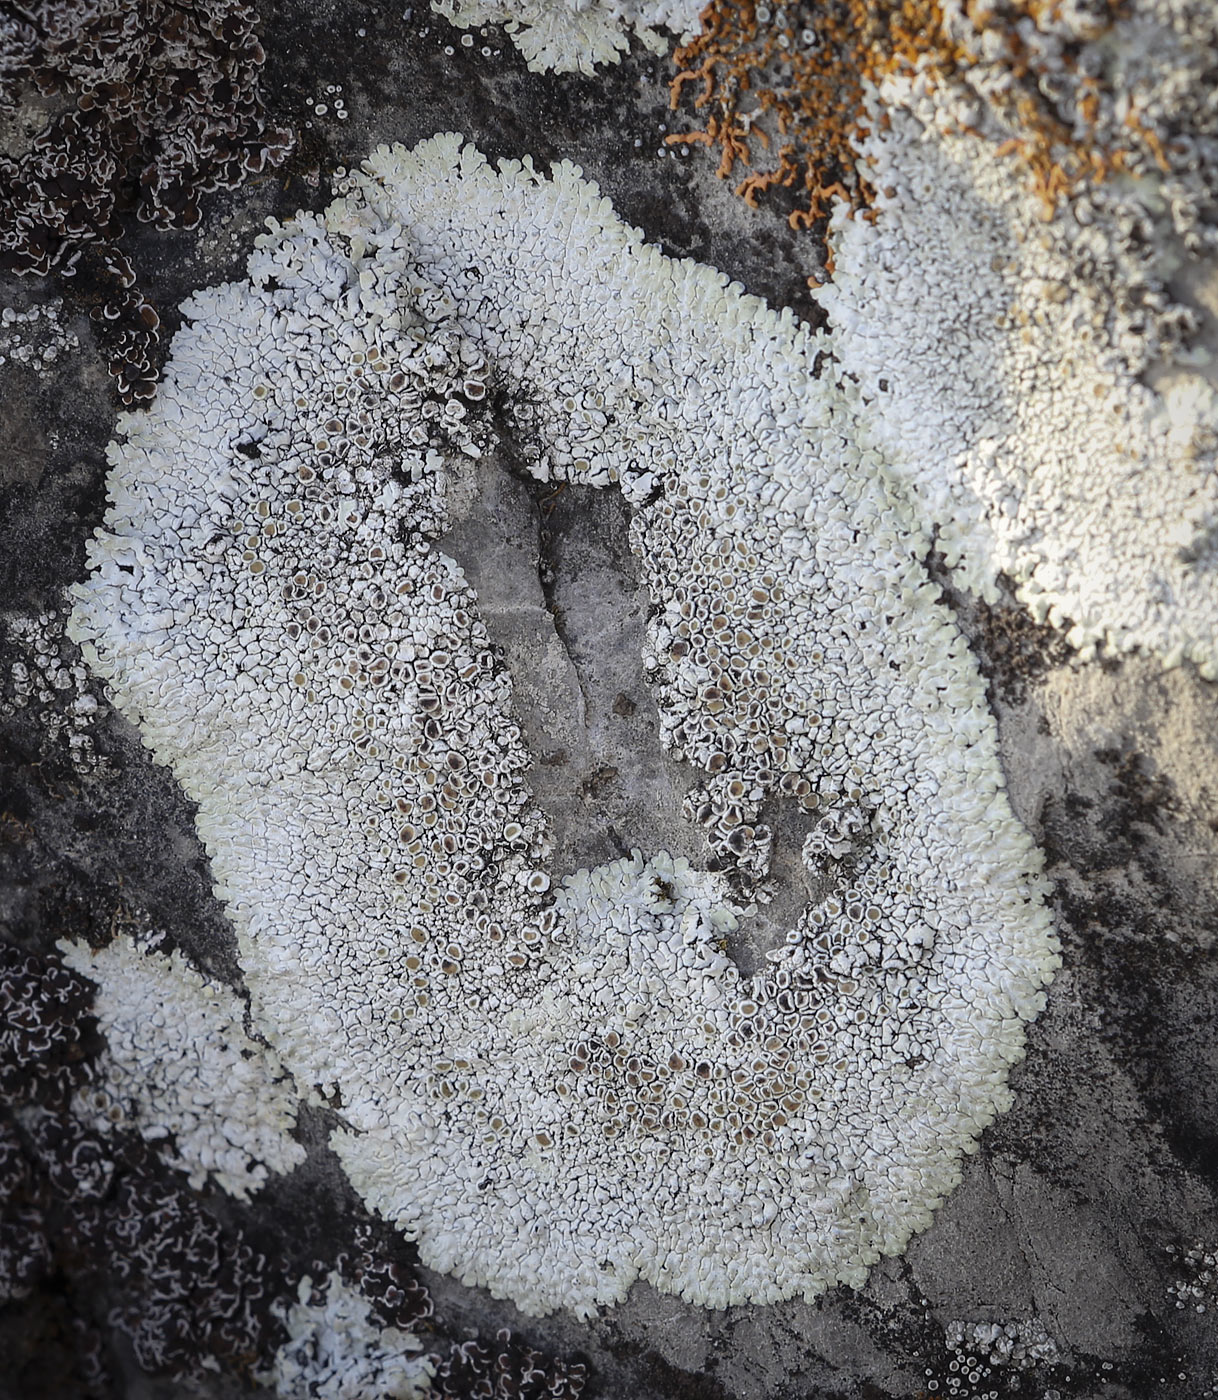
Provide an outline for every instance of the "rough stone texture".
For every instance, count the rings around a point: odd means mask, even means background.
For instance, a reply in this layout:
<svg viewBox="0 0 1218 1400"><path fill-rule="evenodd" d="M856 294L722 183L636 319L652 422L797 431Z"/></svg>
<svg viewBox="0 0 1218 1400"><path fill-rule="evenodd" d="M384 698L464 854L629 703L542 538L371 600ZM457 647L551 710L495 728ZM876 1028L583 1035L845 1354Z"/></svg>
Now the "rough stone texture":
<svg viewBox="0 0 1218 1400"><path fill-rule="evenodd" d="M876 1266L862 1291L835 1290L818 1303L704 1312L638 1285L625 1304L584 1325L561 1313L540 1321L423 1270L436 1309L428 1346L511 1330L544 1353L588 1360L590 1397L894 1400L930 1395L1192 1399L1218 1391L1218 1285L1203 1259L1218 1250L1218 758L1218 687L1141 657L1077 664L1060 636L1006 601L990 606L950 593L990 683L1013 806L1048 854L1064 962L1012 1080L1016 1105L988 1130L959 1187L902 1257ZM185 293L236 274L262 218L326 203L328 172L386 139L411 143L440 129L461 129L489 154L577 159L623 215L668 251L713 263L760 294L813 320L798 235L735 201L704 164L659 149L667 114L664 62L641 50L595 79L529 74L512 46L491 36L492 62L435 17L336 2L263 5L267 113L301 137L284 171L206 200L197 232L129 230L130 257L172 332ZM695 854L678 806L687 782L657 746L655 715L637 661L644 608L617 495L526 486L503 461L480 466L479 501L444 544L496 598L483 611L517 678L540 803L555 817L560 869L661 843ZM0 716L0 928L5 941L44 952L65 935L100 945L125 921L162 928L207 973L241 988L230 930L215 898L189 805L102 697L88 730L101 764L74 759L65 723L82 691L71 679ZM0 373L0 695L12 702L11 662L29 659L11 621L61 611L60 590L83 574L84 542L104 510L105 449L115 416L103 358L82 308L87 286L4 283L5 306L66 297L62 317L81 345L42 370L9 361ZM164 1398L196 1392L142 1375L122 1334L103 1331L108 1390L91 1379L82 1323L102 1323L114 1298L61 1272L0 1313L0 1396L115 1395ZM208 1193L204 1205L230 1229L249 1228L284 1251L286 1268L330 1267L364 1222L377 1250L409 1267L412 1251L364 1214L325 1144L330 1109L308 1109L297 1132L310 1160L246 1207ZM981 1369L951 1347L951 1323L1028 1323L1042 1324L1056 1357ZM768 938L761 922L743 930L735 955L749 967ZM311 104L340 83L349 118L315 115ZM219 1397L258 1393L238 1380L203 1380L199 1393ZM1214 329L1212 287L1177 288L1206 310ZM68 668L70 644L53 642Z"/></svg>

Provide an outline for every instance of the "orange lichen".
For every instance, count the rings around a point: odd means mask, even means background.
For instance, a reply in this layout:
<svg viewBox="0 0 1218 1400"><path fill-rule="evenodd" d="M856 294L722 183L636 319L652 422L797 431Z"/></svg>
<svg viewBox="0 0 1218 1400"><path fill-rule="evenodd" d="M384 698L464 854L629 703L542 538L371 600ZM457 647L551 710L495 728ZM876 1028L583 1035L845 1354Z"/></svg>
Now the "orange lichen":
<svg viewBox="0 0 1218 1400"><path fill-rule="evenodd" d="M1103 148L1094 138L1100 103L1097 81L1079 72L1069 43L1056 61L1071 83L1068 101L1056 104L1045 95L1041 80L1055 68L1029 41L1028 29L1057 20L1057 0L968 0L948 17L944 0L832 0L770 5L752 0L710 0L702 14L702 32L676 51L670 106L681 109L691 85L698 86L692 110L706 115L703 130L668 135L668 144L697 143L721 148L719 175L726 179L740 166L751 169L736 190L752 206L778 189L796 192L787 216L793 229L810 227L827 218L835 201L867 213L876 195L856 154L869 129L865 108L865 88L896 72L915 74L936 88L980 65L982 35L990 50L984 64L1007 79L1002 97L989 99L993 112L1014 136L996 147L996 154L1014 156L1028 173L1049 218L1060 200L1121 166L1122 151ZM1161 166L1164 156L1156 138L1133 118L1125 125ZM1098 21L1097 35L1115 16L1120 0L1107 0L1107 20ZM993 57L994 34L1003 40L998 58Z"/></svg>

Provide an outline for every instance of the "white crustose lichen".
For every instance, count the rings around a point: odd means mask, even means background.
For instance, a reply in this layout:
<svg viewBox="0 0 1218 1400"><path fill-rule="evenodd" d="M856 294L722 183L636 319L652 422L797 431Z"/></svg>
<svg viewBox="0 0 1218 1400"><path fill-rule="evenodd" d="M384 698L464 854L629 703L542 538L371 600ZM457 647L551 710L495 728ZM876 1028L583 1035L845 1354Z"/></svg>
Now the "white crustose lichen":
<svg viewBox="0 0 1218 1400"><path fill-rule="evenodd" d="M817 294L830 317L837 364L856 381L875 443L909 487L960 585L994 600L1004 573L1037 619L1061 627L1085 660L1098 651L1149 650L1170 666L1193 660L1207 679L1218 677L1218 399L1212 352L1196 338L1203 316L1173 296L1173 286L1214 277L1218 228L1212 221L1218 130L1212 76L1218 17L1213 6L1137 0L1098 32L1093 7L1054 7L1020 32L1055 58L1054 79L1092 119L1073 133L1082 150L1104 152L1138 130L1147 142L1107 178L1050 201L1003 152L1028 134L1000 120L1001 105L974 100L1002 86L1002 64L962 64L955 85L904 75L887 77L877 93L862 154L877 197L872 220L840 210L829 233L835 256L834 279ZM1107 74L1103 101L1093 80Z"/></svg>
<svg viewBox="0 0 1218 1400"><path fill-rule="evenodd" d="M333 1145L363 1199L418 1242L422 1261L534 1311L617 1302L636 1278L708 1306L815 1295L902 1248L960 1177L959 1159L1009 1098L1005 1081L1057 962L1037 852L1009 808L978 667L922 566L930 541L901 484L862 438L852 390L813 371L828 343L701 265L663 257L569 164L543 179L528 162L492 166L453 135L376 151L323 216L303 214L261 238L247 278L193 297L155 403L124 420L111 452L110 507L71 626L114 698L199 808L198 827L235 926L254 1022L301 1085L342 1105ZM654 610L642 662L659 704L665 746L705 775L689 804L721 866L712 874L656 851L569 875L546 869L546 821L531 799L512 693L460 568L441 551L446 491L489 441L483 410L494 400L538 477L622 490ZM731 893L767 876L766 803L798 812L812 899L758 974L744 976L722 943L742 913Z"/></svg>

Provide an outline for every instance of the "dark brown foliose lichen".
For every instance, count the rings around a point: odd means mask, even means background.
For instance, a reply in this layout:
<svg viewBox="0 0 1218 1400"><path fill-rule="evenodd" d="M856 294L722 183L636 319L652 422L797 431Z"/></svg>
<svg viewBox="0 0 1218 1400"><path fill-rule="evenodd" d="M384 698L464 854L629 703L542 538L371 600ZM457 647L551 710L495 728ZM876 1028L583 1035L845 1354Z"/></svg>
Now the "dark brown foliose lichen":
<svg viewBox="0 0 1218 1400"><path fill-rule="evenodd" d="M255 9L241 0L0 0L0 267L18 273L70 275L85 254L104 293L93 310L123 402L135 403L152 395L159 316L139 290L128 258L117 249L127 215L160 228L192 228L200 221L200 194L231 187L283 161L291 146L291 134L266 122L258 86L265 55L255 32Z"/></svg>
<svg viewBox="0 0 1218 1400"><path fill-rule="evenodd" d="M238 1232L228 1232L187 1193L174 1184L131 1177L122 1181L106 1209L98 1213L85 1240L100 1257L109 1257L120 1297L109 1319L131 1337L137 1362L152 1373L191 1373L208 1361L230 1371L251 1364L264 1349L271 1328L270 1305L286 1284L280 1272Z"/></svg>
<svg viewBox="0 0 1218 1400"><path fill-rule="evenodd" d="M554 1361L516 1341L508 1329L499 1330L493 1344L470 1340L454 1347L437 1368L433 1384L437 1400L578 1400L584 1387L587 1372L581 1363Z"/></svg>
<svg viewBox="0 0 1218 1400"><path fill-rule="evenodd" d="M52 956L40 956L0 942L0 1305L30 1298L37 1314L66 1309L77 1338L70 1357L51 1364L71 1365L85 1393L106 1393L101 1328L116 1327L130 1336L138 1363L152 1373L194 1372L202 1365L242 1373L271 1351L280 1338L270 1304L289 1289L289 1277L249 1243L240 1229L226 1228L213 1218L144 1144L127 1133L102 1138L84 1128L71 1111L71 1094L89 1083L94 1031L89 1014L94 988ZM91 1317L78 1311L81 1296L94 1302Z"/></svg>
<svg viewBox="0 0 1218 1400"><path fill-rule="evenodd" d="M351 1281L371 1304L374 1312L384 1326L397 1328L404 1332L416 1331L433 1317L434 1306L428 1289L400 1263L385 1257L377 1252L374 1245L360 1238L357 1230L357 1242L362 1246L352 1258L342 1254L337 1261L340 1274ZM318 1265L319 1273L325 1265Z"/></svg>
<svg viewBox="0 0 1218 1400"><path fill-rule="evenodd" d="M32 1103L63 1108L80 1073L85 1024L93 990L90 984L56 959L45 958L0 942L0 1110Z"/></svg>

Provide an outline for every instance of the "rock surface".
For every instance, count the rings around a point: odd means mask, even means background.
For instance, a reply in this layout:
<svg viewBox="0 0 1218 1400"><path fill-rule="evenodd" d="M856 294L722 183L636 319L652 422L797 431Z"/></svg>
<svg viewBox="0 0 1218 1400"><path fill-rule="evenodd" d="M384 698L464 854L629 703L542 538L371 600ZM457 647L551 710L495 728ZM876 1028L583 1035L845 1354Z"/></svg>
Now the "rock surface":
<svg viewBox="0 0 1218 1400"><path fill-rule="evenodd" d="M474 1335L493 1351L500 1328L547 1358L587 1364L586 1397L899 1400L931 1395L1133 1400L1218 1394L1218 688L1188 663L1167 671L1149 655L1080 660L1060 630L1034 620L1008 589L987 603L953 590L951 575L929 560L988 680L1012 807L1045 852L1063 961L1011 1081L1015 1105L988 1128L958 1187L901 1257L877 1264L861 1289L836 1288L816 1302L704 1310L637 1284L625 1302L584 1323L561 1311L540 1320L418 1265L412 1248L364 1211L327 1144L338 1107L302 1106L294 1134L308 1160L245 1203L187 1185L146 1145L120 1143L112 1183L85 1204L38 1178L38 1115L62 1110L51 1076L3 1089L31 1174L0 1195L45 1220L52 1266L0 1309L1 1395L259 1395L247 1357L276 1339L266 1302L304 1272L319 1286L339 1261L420 1280L433 1303L381 1317L442 1358ZM74 282L5 281L4 305L56 309L18 327L39 358L3 364L0 478L0 925L6 945L46 958L64 937L99 947L124 930L161 930L207 976L242 991L234 934L215 895L191 806L85 671L63 630L65 588L85 576L85 542L105 512L106 449L117 414L83 276ZM577 160L624 217L670 254L695 256L815 325L823 318L806 285L809 238L737 201L704 161L661 144L669 120L666 60L641 47L595 76L530 73L515 49L492 31L468 48L442 18L336 1L263 6L267 117L299 136L285 167L205 198L196 231L127 229L124 246L169 332L187 293L239 275L262 219L325 206L334 169L356 163L376 144L460 129L490 155ZM469 510L442 542L476 584L489 631L511 666L539 804L554 820L560 869L608 861L636 846L700 857L680 803L694 776L661 752L656 711L639 660L646 609L621 496L574 487L546 490L513 471L510 446L476 466ZM110 1314L147 1308L88 1223L122 1191L174 1192L217 1223L216 1257L253 1259L214 1269L251 1319L225 1343L228 1374L186 1381L154 1376ZM744 926L730 952L746 972L758 966L791 912L780 904ZM1200 276L1176 289L1205 313L1200 339L1214 341L1213 295ZM63 1053L69 1076L95 1052L88 1024ZM5 1216L0 1250L18 1249L30 1216ZM482 1391L456 1367L441 1394L518 1393ZM194 1296L173 1305L196 1322L204 1305Z"/></svg>

